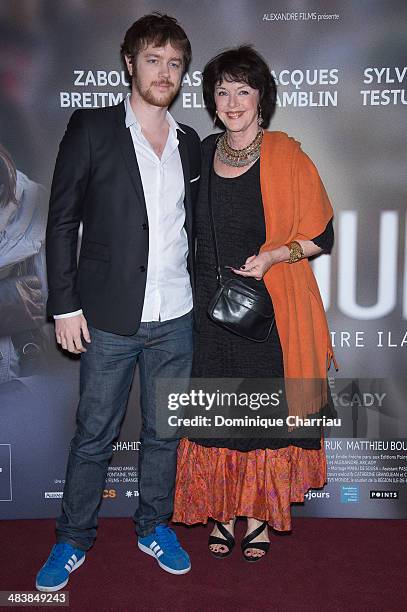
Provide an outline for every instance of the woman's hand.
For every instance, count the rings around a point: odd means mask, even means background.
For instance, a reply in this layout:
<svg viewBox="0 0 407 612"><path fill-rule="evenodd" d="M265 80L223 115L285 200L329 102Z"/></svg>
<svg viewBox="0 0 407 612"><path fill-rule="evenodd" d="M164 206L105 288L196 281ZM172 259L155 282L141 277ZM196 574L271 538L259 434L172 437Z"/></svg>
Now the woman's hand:
<svg viewBox="0 0 407 612"><path fill-rule="evenodd" d="M288 262L290 258L290 249L285 245L280 247L269 251L263 251L257 255L249 256L243 266L239 269L232 268L233 272L241 276L252 277L258 280L262 279L271 266L277 263ZM304 253L304 257L307 258L320 253L323 250L312 241L296 240L302 247Z"/></svg>
<svg viewBox="0 0 407 612"><path fill-rule="evenodd" d="M273 264L277 262L274 256L274 251L265 251L257 255L253 255L247 258L243 266L239 269L232 268L233 272L241 276L248 277L253 277L260 281Z"/></svg>

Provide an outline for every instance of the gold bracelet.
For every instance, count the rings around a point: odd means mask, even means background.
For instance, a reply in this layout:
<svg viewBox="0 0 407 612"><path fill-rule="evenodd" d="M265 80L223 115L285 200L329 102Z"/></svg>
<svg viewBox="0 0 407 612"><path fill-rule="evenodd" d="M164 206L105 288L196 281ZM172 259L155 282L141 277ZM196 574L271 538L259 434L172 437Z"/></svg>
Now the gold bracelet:
<svg viewBox="0 0 407 612"><path fill-rule="evenodd" d="M304 257L304 252L302 246L296 241L292 241L286 246L289 248L290 252L290 256L288 262L289 263L291 264L296 262L300 260Z"/></svg>

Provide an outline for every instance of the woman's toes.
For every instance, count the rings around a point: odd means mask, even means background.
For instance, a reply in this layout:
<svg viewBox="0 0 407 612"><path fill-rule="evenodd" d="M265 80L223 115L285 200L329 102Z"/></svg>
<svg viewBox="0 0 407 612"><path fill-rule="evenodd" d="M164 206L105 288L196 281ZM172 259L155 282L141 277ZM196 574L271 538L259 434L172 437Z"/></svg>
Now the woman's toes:
<svg viewBox="0 0 407 612"><path fill-rule="evenodd" d="M215 544L214 545L210 545L210 549L211 551L216 553L218 552L222 553L227 551L223 545Z"/></svg>
<svg viewBox="0 0 407 612"><path fill-rule="evenodd" d="M260 557L264 556L265 552L258 549L247 549L245 554L250 557Z"/></svg>

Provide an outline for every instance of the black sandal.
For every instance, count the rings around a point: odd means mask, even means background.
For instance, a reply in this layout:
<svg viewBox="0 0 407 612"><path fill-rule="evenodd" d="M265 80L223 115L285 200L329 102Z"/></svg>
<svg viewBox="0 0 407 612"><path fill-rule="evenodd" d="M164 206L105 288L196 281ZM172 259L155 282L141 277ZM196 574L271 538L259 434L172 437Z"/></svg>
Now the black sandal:
<svg viewBox="0 0 407 612"><path fill-rule="evenodd" d="M208 539L208 547L215 544L219 544L227 547L229 549L225 552L216 552L208 548L212 555L218 558L224 558L230 555L235 545L235 539L233 535L227 530L221 522L215 521L216 525L218 529L225 538L218 538L220 537L210 535Z"/></svg>
<svg viewBox="0 0 407 612"><path fill-rule="evenodd" d="M244 538L241 543L241 547L244 559L249 562L256 562L262 559L266 555L268 551L270 546L270 542L259 542L251 543L257 536L259 536L268 524L267 522L263 522L262 524ZM265 554L257 557L246 555L245 552L248 548L264 551Z"/></svg>

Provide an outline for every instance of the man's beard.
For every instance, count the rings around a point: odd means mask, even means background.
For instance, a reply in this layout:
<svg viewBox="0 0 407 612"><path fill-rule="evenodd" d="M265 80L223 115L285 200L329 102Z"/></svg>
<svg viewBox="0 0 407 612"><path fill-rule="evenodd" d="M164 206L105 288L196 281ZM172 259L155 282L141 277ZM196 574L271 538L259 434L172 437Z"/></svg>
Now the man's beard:
<svg viewBox="0 0 407 612"><path fill-rule="evenodd" d="M149 88L143 90L141 87L136 75L135 75L133 79L133 84L137 90L142 99L146 102L154 106L161 107L168 107L174 99L179 91L175 89L174 83L170 81L166 80L160 81L154 81L151 83ZM153 93L153 86L158 86L156 85L162 84L170 85L171 88L167 92L157 96Z"/></svg>

